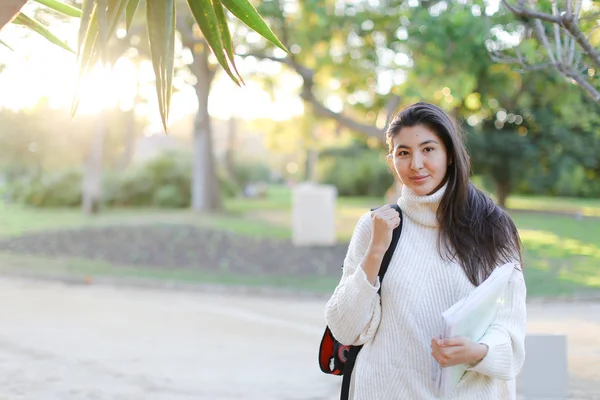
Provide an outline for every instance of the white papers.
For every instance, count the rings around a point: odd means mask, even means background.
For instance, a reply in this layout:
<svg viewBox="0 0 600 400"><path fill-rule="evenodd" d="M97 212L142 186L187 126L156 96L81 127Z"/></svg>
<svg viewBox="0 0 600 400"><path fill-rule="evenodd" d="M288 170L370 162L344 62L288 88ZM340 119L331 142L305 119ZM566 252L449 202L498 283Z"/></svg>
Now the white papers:
<svg viewBox="0 0 600 400"><path fill-rule="evenodd" d="M475 342L480 340L496 317L499 305L503 303L505 296L505 290L512 272L516 265L513 263L509 263L495 269L490 276L467 296L442 313L444 328L441 338L466 337ZM442 397L449 395L457 385L468 367L464 364L443 368L434 360L435 365L434 372L434 380Z"/></svg>

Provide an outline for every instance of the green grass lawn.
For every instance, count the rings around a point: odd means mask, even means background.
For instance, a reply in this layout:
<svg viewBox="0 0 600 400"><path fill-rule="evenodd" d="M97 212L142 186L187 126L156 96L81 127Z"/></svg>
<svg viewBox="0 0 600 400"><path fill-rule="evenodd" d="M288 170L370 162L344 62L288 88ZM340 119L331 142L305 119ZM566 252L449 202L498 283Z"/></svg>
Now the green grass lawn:
<svg viewBox="0 0 600 400"><path fill-rule="evenodd" d="M168 223L179 224L183 223L212 228L226 230L242 234L280 239L290 238L290 228L281 227L259 219L246 218L239 212L228 212L209 214L198 214L188 210L129 209L116 209L106 210L95 216L85 216L77 209L33 209L20 206L0 206L0 237L12 236L36 231L64 229L79 227L89 227L107 225Z"/></svg>
<svg viewBox="0 0 600 400"><path fill-rule="evenodd" d="M519 229L525 249L525 272L530 296L547 296L600 291L600 218L581 218L553 213L542 213L538 211L574 212L590 216L600 216L600 200L566 199L562 198L512 197L508 203L509 207L521 209L511 213ZM268 199L228 199L225 204L225 212L217 214L196 214L188 210L109 210L96 217L85 217L77 210L34 210L16 206L0 206L0 238L34 231L85 226L162 223L188 224L230 231L240 234L277 239L289 239L291 222L291 197L289 189L270 186ZM41 264L62 273L99 274L144 277L150 279L170 279L197 282L241 283L251 285L286 286L316 291L331 290L338 279L308 278L302 280L268 277L249 277L229 275L211 275L194 272L172 271L168 272L137 267L116 266L85 260L52 260L6 254L0 254L0 263L34 271ZM371 207L383 204L383 198L340 198L336 206L337 237L341 243L348 240L359 217Z"/></svg>
<svg viewBox="0 0 600 400"><path fill-rule="evenodd" d="M594 289L600 289L600 220L589 218L578 220L568 216L515 213L513 218L519 229L525 250L526 274L530 295L543 295L569 294L575 292L583 292Z"/></svg>
<svg viewBox="0 0 600 400"><path fill-rule="evenodd" d="M580 214L584 216L589 216L600 217L600 200L596 199L561 198L545 197L537 196L533 197L523 196L511 196L507 201L507 208L512 209L540 211Z"/></svg>

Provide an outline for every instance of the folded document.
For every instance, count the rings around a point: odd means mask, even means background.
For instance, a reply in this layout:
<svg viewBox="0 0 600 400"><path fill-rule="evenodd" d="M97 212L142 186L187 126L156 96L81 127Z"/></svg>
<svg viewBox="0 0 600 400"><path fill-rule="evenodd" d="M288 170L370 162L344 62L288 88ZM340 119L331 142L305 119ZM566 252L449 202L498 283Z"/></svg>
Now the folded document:
<svg viewBox="0 0 600 400"><path fill-rule="evenodd" d="M468 295L442 313L444 328L441 338L466 337L476 342L480 340L494 320L497 314L499 306L504 302L506 288L510 277L517 264L509 263L495 269L490 276ZM468 366L464 364L443 368L434 360L435 366L434 378L441 397L448 396L458 384Z"/></svg>

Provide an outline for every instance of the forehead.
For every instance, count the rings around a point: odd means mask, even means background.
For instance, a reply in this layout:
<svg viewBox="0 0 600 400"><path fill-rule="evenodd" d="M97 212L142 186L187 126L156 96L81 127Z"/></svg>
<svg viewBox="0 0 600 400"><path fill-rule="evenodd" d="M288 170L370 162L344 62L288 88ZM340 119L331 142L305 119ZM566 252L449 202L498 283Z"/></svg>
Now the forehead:
<svg viewBox="0 0 600 400"><path fill-rule="evenodd" d="M419 146L422 142L433 140L441 144L441 141L437 133L425 125L416 125L409 127L404 127L393 137L393 141L394 147L401 145L412 147L415 146Z"/></svg>

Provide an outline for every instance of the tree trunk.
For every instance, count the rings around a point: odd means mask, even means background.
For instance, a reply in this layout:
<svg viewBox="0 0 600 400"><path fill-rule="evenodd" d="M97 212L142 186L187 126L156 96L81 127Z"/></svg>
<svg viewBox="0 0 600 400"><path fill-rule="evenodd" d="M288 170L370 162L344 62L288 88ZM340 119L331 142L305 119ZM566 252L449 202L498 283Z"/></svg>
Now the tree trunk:
<svg viewBox="0 0 600 400"><path fill-rule="evenodd" d="M504 182L497 182L496 185L496 191L497 193L498 203L501 208L506 209L506 201L510 193L510 182L506 181Z"/></svg>
<svg viewBox="0 0 600 400"><path fill-rule="evenodd" d="M194 86L198 101L198 108L194 124L192 178L192 196L191 203L193 211L206 212L221 209L221 202L220 187L216 172L215 159L213 150L211 126L208 110L208 99L211 84L215 74L215 70L210 68L208 59L209 55L209 48L206 42L194 33L194 21L190 16L179 12L176 23L184 46L190 50L194 60L189 66L190 72L198 79Z"/></svg>
<svg viewBox="0 0 600 400"><path fill-rule="evenodd" d="M312 104L305 100L304 103L304 130L303 134L304 140L305 162L304 181L316 182L316 166L318 159L318 153L315 142L315 119L314 110Z"/></svg>
<svg viewBox="0 0 600 400"><path fill-rule="evenodd" d="M235 162L234 157L236 144L237 132L237 122L236 118L233 114L228 121L228 134L225 155L224 159L225 163L225 168L227 172L229 178L234 181L236 180L235 166Z"/></svg>
<svg viewBox="0 0 600 400"><path fill-rule="evenodd" d="M317 182L317 177L316 169L318 161L319 154L317 150L313 148L308 148L306 151L305 177L305 180L309 182Z"/></svg>
<svg viewBox="0 0 600 400"><path fill-rule="evenodd" d="M85 167L82 185L82 211L89 216L99 212L102 199L102 179L103 157L103 149L107 126L106 121L106 115L105 111L101 111L98 115L96 124L96 128L93 135Z"/></svg>
<svg viewBox="0 0 600 400"><path fill-rule="evenodd" d="M195 89L198 100L198 110L195 119L194 130L192 186L192 207L194 211L204 212L217 210L221 209L221 200L219 184L216 172L213 148L210 116L208 112L208 99L211 83L215 72L210 70L208 59L208 46L197 46L201 48L194 55L194 66L192 70L197 79Z"/></svg>
<svg viewBox="0 0 600 400"><path fill-rule="evenodd" d="M136 142L137 134L137 127L134 108L133 109L123 112L125 131L123 136L124 146L123 150L118 160L117 169L122 172L130 165L133 157Z"/></svg>

